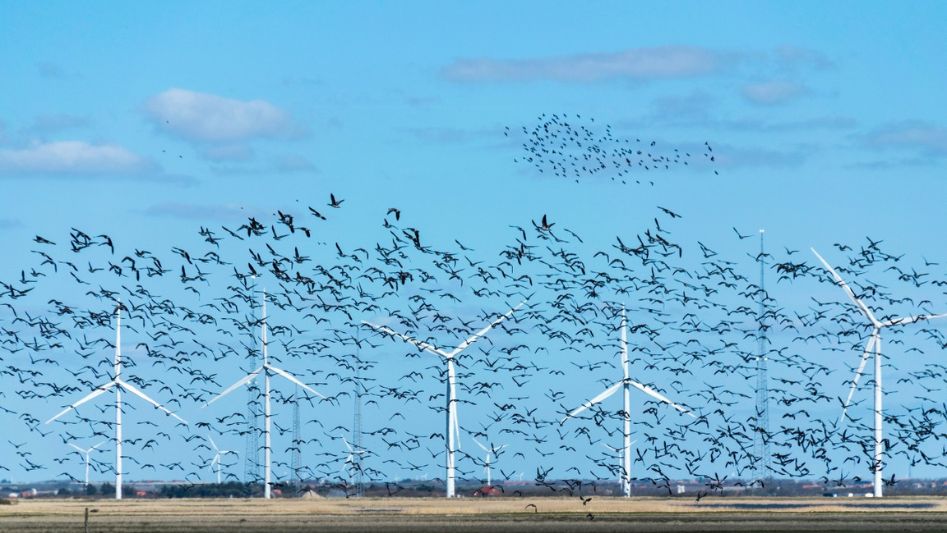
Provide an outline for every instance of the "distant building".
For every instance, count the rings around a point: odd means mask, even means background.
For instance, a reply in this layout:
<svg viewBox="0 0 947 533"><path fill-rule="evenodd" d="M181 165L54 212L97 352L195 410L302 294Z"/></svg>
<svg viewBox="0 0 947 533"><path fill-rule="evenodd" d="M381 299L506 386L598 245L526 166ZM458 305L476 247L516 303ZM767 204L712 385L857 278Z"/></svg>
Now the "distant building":
<svg viewBox="0 0 947 533"><path fill-rule="evenodd" d="M475 491L473 494L476 497L489 497L500 496L504 493L502 491L499 487L493 486L485 485Z"/></svg>

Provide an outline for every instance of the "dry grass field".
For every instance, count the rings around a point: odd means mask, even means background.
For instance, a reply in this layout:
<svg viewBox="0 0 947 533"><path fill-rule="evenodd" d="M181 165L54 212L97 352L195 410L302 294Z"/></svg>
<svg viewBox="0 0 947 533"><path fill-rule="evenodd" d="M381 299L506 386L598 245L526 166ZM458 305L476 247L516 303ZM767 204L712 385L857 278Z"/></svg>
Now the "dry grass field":
<svg viewBox="0 0 947 533"><path fill-rule="evenodd" d="M437 499L376 498L354 499L293 499L268 501L237 499L215 500L93 500L26 500L0 507L0 530L4 532L84 532L84 508L90 507L89 532L186 532L239 531L243 532L366 531L422 532L433 531L591 531L681 532L686 531L764 531L768 532L813 531L825 532L891 530L900 533L911 531L947 531L947 499L926 498L848 499L774 499L706 498L699 503L691 499L649 499L594 498L584 505L579 498L558 498Z"/></svg>

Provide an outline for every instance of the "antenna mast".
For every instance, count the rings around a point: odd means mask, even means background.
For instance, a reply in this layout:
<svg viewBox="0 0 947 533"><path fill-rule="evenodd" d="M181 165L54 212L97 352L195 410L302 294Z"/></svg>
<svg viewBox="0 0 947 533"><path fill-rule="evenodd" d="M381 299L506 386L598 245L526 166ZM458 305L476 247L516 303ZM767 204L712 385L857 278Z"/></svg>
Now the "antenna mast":
<svg viewBox="0 0 947 533"><path fill-rule="evenodd" d="M244 482L257 484L261 479L260 470L260 444L259 440L262 414L259 405L260 389L255 380L248 383L247 389L248 393L246 419L247 424L244 475ZM251 293L255 293L255 277ZM255 343L258 337L251 333ZM251 302L255 301L251 295Z"/></svg>
<svg viewBox="0 0 947 533"><path fill-rule="evenodd" d="M360 453L353 454L353 467L355 470L355 496L359 497L363 496L363 475L361 462L362 438L362 405L361 398L362 386L360 374L362 363L360 357L360 336L357 329L356 337L355 375L354 384L355 391L354 398L355 403L352 435L353 449Z"/></svg>
<svg viewBox="0 0 947 533"><path fill-rule="evenodd" d="M297 488L301 487L301 447L302 443L300 421L299 394L299 388L297 385L294 390L293 415L293 448L291 460L291 466L293 478Z"/></svg>

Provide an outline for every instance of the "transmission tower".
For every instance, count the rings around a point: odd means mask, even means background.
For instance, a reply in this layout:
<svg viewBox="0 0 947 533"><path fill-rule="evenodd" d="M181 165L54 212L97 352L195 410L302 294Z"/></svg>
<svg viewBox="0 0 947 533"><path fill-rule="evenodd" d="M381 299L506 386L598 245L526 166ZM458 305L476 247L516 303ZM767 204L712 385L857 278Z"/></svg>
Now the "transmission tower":
<svg viewBox="0 0 947 533"><path fill-rule="evenodd" d="M760 480L769 477L770 467L769 418L769 404L767 358L767 341L765 320L766 314L765 272L764 239L765 230L760 229L760 251L757 259L760 266L758 328L758 348L757 357L756 408L757 428L755 440L755 454L757 458L755 471L756 479Z"/></svg>
<svg viewBox="0 0 947 533"><path fill-rule="evenodd" d="M249 382L247 387L248 395L247 402L246 421L247 427L244 472L244 482L249 483L259 483L261 479L260 469L261 465L260 456L260 433L262 414L262 409L260 405L260 396L261 391L255 380ZM250 289L252 295L255 291L257 278L253 275L253 283ZM251 333L254 343L259 342L258 338Z"/></svg>
<svg viewBox="0 0 947 533"><path fill-rule="evenodd" d="M246 418L247 427L246 438L244 481L248 483L257 483L260 479L260 446L259 442L260 420L261 415L259 407L259 400L260 388L252 381L247 388L248 394Z"/></svg>
<svg viewBox="0 0 947 533"><path fill-rule="evenodd" d="M301 447L302 443L300 421L299 390L297 385L294 390L293 415L293 438L292 445L293 449L292 454L291 461L292 481L298 489L301 485Z"/></svg>

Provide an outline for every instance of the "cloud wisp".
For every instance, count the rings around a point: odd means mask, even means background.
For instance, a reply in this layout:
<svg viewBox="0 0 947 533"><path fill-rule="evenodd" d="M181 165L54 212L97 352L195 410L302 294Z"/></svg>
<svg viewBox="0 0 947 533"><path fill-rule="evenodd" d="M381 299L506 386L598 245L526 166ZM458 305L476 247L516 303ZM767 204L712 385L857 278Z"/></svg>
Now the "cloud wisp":
<svg viewBox="0 0 947 533"><path fill-rule="evenodd" d="M876 149L892 149L913 150L930 157L947 157L947 128L925 121L913 120L890 123L882 126L870 132L862 137L861 141L864 146Z"/></svg>
<svg viewBox="0 0 947 533"><path fill-rule="evenodd" d="M585 83L620 79L642 81L691 77L712 74L723 68L726 63L719 53L703 47L687 46L639 47L613 53L590 53L529 59L492 59L486 58L460 59L446 66L441 73L444 78L457 82L486 82L553 81Z"/></svg>
<svg viewBox="0 0 947 533"><path fill-rule="evenodd" d="M0 174L68 174L77 175L100 174L125 174L152 171L156 168L153 163L121 146L113 144L93 144L82 141L68 140L34 144L21 148L0 148Z"/></svg>
<svg viewBox="0 0 947 533"><path fill-rule="evenodd" d="M207 222L214 221L230 221L244 219L251 214L257 213L249 213L242 207L231 205L220 205L198 204L178 202L163 202L146 207L140 213L149 217L194 220Z"/></svg>
<svg viewBox="0 0 947 533"><path fill-rule="evenodd" d="M794 100L803 95L807 92L807 88L802 84L790 81L779 80L748 84L743 87L742 92L743 97L748 101L755 104L764 105L775 105L787 103Z"/></svg>
<svg viewBox="0 0 947 533"><path fill-rule="evenodd" d="M171 88L150 98L145 105L145 113L160 130L189 141L207 143L224 143L257 139L273 139L298 137L303 132L286 111L264 100L240 100L177 88Z"/></svg>

